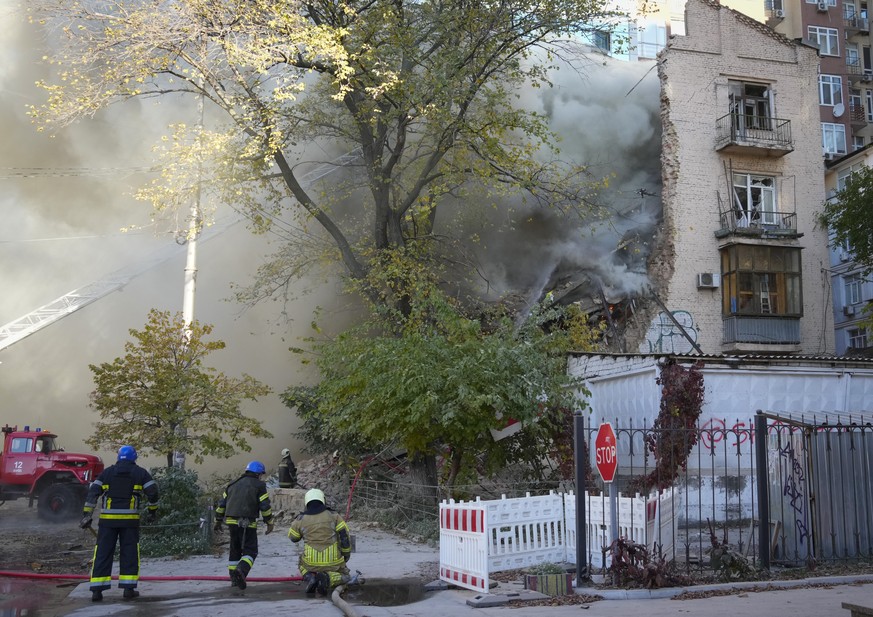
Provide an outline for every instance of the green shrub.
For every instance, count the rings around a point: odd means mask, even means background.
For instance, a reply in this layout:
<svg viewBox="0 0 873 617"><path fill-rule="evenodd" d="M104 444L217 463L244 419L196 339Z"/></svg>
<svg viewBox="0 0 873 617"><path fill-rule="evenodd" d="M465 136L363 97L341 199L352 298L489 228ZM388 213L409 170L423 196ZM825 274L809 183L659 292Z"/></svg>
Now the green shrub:
<svg viewBox="0 0 873 617"><path fill-rule="evenodd" d="M207 516L209 501L199 484L196 472L172 468L161 467L150 470L159 488L160 496L158 511L158 520L154 523L142 523L140 545L142 557L150 557L175 556L180 557L196 554L207 554L211 552L209 533L209 522Z"/></svg>

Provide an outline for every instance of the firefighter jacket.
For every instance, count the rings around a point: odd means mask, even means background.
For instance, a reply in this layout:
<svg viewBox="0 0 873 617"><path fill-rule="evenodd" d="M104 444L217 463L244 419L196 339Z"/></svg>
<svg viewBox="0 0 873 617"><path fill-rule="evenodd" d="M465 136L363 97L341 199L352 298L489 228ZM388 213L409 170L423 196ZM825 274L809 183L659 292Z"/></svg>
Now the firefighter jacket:
<svg viewBox="0 0 873 617"><path fill-rule="evenodd" d="M278 468L278 479L280 488L293 488L296 484L296 467L289 455L281 459Z"/></svg>
<svg viewBox="0 0 873 617"><path fill-rule="evenodd" d="M289 539L294 543L304 539L304 549L300 559L303 566L312 571L329 571L344 567L351 554L351 541L348 527L342 516L328 509L322 503L312 507L312 501L307 509L294 519L288 532Z"/></svg>
<svg viewBox="0 0 873 617"><path fill-rule="evenodd" d="M85 516L92 515L98 501L102 497L102 507L98 524L113 527L138 527L140 522L140 511L144 495L148 500L147 509L153 513L157 510L159 495L158 487L148 471L132 461L123 460L105 469L90 485L83 510Z"/></svg>
<svg viewBox="0 0 873 617"><path fill-rule="evenodd" d="M233 482L226 488L215 512L218 522L225 518L228 525L240 525L251 528L256 528L259 514L267 524L271 523L273 517L270 501L265 482L259 479L258 475L247 471L243 476Z"/></svg>

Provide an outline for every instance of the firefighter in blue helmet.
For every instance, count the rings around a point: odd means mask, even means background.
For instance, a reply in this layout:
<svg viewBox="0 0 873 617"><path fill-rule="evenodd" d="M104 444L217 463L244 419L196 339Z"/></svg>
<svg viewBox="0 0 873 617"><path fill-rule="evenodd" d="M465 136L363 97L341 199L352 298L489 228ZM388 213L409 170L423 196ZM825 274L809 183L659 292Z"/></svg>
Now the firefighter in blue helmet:
<svg viewBox="0 0 873 617"><path fill-rule="evenodd" d="M310 489L304 496L305 509L294 520L287 534L292 542L304 541L304 548L298 562L298 566L306 586L305 593L312 593L317 590L320 595L326 595L331 588L350 580L349 570L346 564L351 556L351 542L349 529L343 517L326 506L324 493L319 489Z"/></svg>
<svg viewBox="0 0 873 617"><path fill-rule="evenodd" d="M117 462L104 470L92 483L89 488L80 525L83 529L91 526L93 514L98 499L102 498L102 508L99 518L97 536L90 581L93 602L102 601L103 591L111 588L111 572L116 543L120 550L118 586L123 589L123 599L135 599L139 594L137 588L140 568L139 557L140 507L144 496L148 498L147 519L150 523L156 520L159 493L157 485L147 470L136 465L137 453L133 446L125 445L119 449Z"/></svg>
<svg viewBox="0 0 873 617"><path fill-rule="evenodd" d="M265 482L261 479L265 472L264 464L258 461L252 461L246 466L245 473L226 488L216 510L215 531L220 531L224 520L227 524L230 534L228 569L232 586L242 589L246 588L246 578L252 568L258 553L257 519L260 514L266 524L266 535L273 531L273 517L270 501Z"/></svg>

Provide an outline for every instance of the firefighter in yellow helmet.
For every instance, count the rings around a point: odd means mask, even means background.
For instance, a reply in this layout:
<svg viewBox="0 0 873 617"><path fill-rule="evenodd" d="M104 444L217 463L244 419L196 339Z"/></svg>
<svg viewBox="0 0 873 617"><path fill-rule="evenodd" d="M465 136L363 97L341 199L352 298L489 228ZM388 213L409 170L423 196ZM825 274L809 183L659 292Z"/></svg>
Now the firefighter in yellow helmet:
<svg viewBox="0 0 873 617"><path fill-rule="evenodd" d="M294 519L288 532L289 539L296 543L303 539L304 547L298 563L300 572L306 586L306 593L312 593L317 590L320 595L326 595L331 588L350 580L349 571L346 564L351 554L351 542L349 528L341 515L327 508L323 491L311 488L304 496L305 510Z"/></svg>

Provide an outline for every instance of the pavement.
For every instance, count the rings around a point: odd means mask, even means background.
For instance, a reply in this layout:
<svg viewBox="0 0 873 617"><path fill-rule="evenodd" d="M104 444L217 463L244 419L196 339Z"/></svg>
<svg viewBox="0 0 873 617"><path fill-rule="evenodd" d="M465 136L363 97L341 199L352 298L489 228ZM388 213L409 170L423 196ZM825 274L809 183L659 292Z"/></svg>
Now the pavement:
<svg viewBox="0 0 873 617"><path fill-rule="evenodd" d="M259 582L257 578L297 577L298 545L292 544L279 528L270 536L259 535L260 552L245 592L230 587L227 577L226 557L200 556L183 559L143 559L141 577L217 577L221 580L141 580L139 587L141 597L124 602L117 586L104 593L104 602L92 603L87 583L67 583L70 594L60 599L55 610L1 613L85 617L123 616L212 617L255 615L266 617L304 613L309 617L526 617L628 616L654 617L692 614L696 617L721 617L732 614L743 617L796 617L851 616L842 606L843 602L873 607L873 574L783 582L761 591L766 584L754 583L692 587L686 591L706 592L710 597L676 599L683 589L617 590L581 589L577 592L605 598L591 603L556 606L527 605L515 609L502 602L532 596L517 583L500 583L487 594L454 588L426 591L420 583L437 579L439 548L413 542L378 529L366 528L356 530L351 522L356 547L348 565L353 572L360 571L366 583L326 597L306 596L299 581Z"/></svg>

